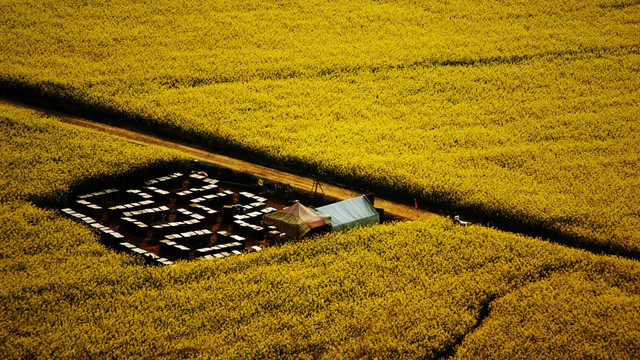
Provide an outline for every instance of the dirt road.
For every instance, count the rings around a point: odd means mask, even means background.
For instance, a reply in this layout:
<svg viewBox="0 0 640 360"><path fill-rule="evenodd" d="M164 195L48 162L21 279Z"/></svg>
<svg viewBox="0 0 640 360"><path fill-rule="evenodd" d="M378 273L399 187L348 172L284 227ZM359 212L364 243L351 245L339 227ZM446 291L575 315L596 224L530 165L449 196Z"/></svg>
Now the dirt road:
<svg viewBox="0 0 640 360"><path fill-rule="evenodd" d="M155 136L92 121L88 119L74 116L9 100L0 99L0 104L7 105L29 110L36 114L52 117L63 122L100 131L140 144L161 146L182 152L200 161L231 169L235 171L250 173L262 178L286 184L302 190L309 191L313 189L314 179L307 177L300 176L240 160L204 150L196 147L165 139ZM392 201L376 197L375 203L376 207L383 208L386 214L412 220L422 217L431 216L437 216L436 214ZM326 196L340 200L346 199L361 195L357 192L327 183L321 182L320 185Z"/></svg>

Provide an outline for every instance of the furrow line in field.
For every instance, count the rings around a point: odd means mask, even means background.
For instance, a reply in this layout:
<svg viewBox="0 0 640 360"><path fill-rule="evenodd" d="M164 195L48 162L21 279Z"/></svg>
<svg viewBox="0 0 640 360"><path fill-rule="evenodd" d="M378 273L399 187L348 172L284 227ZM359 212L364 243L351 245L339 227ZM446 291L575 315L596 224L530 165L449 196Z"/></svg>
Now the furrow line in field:
<svg viewBox="0 0 640 360"><path fill-rule="evenodd" d="M434 359L438 359L447 360L455 358L459 346L464 343L465 339L471 335L479 329L491 314L490 314L492 306L498 301L524 288L531 287L536 284L546 280L561 271L559 268L554 271L550 271L543 274L538 278L531 282L520 285L513 288L502 294L496 293L488 295L489 296L480 303L477 317L475 323L471 326L467 332L456 338L454 342L438 353L434 357Z"/></svg>
<svg viewBox="0 0 640 360"><path fill-rule="evenodd" d="M441 352L434 357L434 359L450 359L454 358L458 347L463 343L467 336L471 334L478 329L489 315L490 311L490 307L493 302L499 298L498 296L494 295L485 300L482 304L479 310L478 317L475 322L473 326L464 334L454 341L454 343L448 346Z"/></svg>
<svg viewBox="0 0 640 360"><path fill-rule="evenodd" d="M249 73L240 78L219 77L190 79L186 81L182 79L171 79L186 86L193 87L204 85L241 82L256 80L286 80L300 78L313 78L327 76L333 76L343 73L356 73L369 72L373 73L382 71L412 69L435 67L459 67L483 65L516 64L531 60L545 58L556 58L569 56L576 57L593 54L604 53L611 54L623 51L628 54L640 54L640 44L635 44L616 46L583 48L556 50L519 54L472 57L464 57L447 59L429 58L397 64L384 64L333 66L316 69L311 68L293 69L281 69L277 72L260 74Z"/></svg>
<svg viewBox="0 0 640 360"><path fill-rule="evenodd" d="M621 52L628 54L640 54L640 43L618 46L582 48L545 51L517 54L492 55L473 57L466 56L447 58L440 58L434 57L410 60L404 63L392 64L385 63L371 64L334 65L315 67L311 65L307 67L291 68L286 67L273 71L265 70L249 71L242 75L231 76L223 74L214 74L202 76L182 76L166 75L150 77L149 81L174 86L190 88L215 84L222 84L239 83L251 81L283 81L304 78L313 78L337 76L343 74L373 73L386 71L403 70L438 67L454 67L485 66L507 64L517 64L532 60L545 58L552 59L570 56L574 58L595 54L613 54Z"/></svg>

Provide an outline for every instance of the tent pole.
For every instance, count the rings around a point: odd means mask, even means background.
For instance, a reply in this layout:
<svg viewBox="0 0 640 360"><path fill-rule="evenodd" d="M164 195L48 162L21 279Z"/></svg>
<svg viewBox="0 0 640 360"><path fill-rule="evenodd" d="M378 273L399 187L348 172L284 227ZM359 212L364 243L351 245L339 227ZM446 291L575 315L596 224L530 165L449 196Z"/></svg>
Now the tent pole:
<svg viewBox="0 0 640 360"><path fill-rule="evenodd" d="M314 192L314 196L317 197L318 193L318 190L319 188L321 192L322 190L322 195L325 196L325 194L320 182L319 181L317 177L314 177L314 182L312 186L312 192Z"/></svg>

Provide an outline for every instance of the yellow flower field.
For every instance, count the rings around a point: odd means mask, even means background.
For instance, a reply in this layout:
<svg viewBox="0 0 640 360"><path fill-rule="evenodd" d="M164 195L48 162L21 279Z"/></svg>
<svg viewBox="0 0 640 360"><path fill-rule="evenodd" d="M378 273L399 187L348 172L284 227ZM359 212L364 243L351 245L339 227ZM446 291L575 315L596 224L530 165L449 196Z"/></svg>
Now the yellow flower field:
<svg viewBox="0 0 640 360"><path fill-rule="evenodd" d="M379 1L124 1L0 0L0 93L45 102L145 129L168 127L194 136L201 145L225 145L228 152L385 194L396 199L460 213L538 233L586 249L640 259L640 4L637 0ZM441 217L383 225L323 236L221 261L186 262L158 269L103 247L89 229L35 204L62 205L75 189L188 166L188 159L178 153L133 144L0 105L0 358L167 358L469 358L640 358L640 266L637 261L569 248L537 239L478 226L458 227Z"/></svg>
<svg viewBox="0 0 640 360"><path fill-rule="evenodd" d="M593 249L636 257L640 256L640 218L638 140L640 84L640 12L635 2L621 0L509 2L319 1L287 2L157 1L148 4L128 1L78 3L48 0L39 2L9 1L1 2L0 40L5 46L0 55L0 82L5 90L53 99L59 104L76 104L90 111L119 115L143 128L159 124L195 135L204 142L227 144L230 152L257 157L273 165L292 167L409 201L417 196L421 205L453 210Z"/></svg>
<svg viewBox="0 0 640 360"><path fill-rule="evenodd" d="M502 358L550 356L638 358L640 352L638 307L640 303L639 262L608 256L600 256L543 241L478 226L458 227L447 219L433 217L421 221L372 226L293 243L219 261L180 262L174 267L148 267L143 261L105 248L87 227L63 217L58 211L40 209L27 200L61 202L77 186L96 185L125 174L147 174L155 168L168 171L184 164L182 155L134 144L1 105L0 110L0 151L8 156L0 157L0 275L0 353L5 359L150 358L219 358L223 359L272 358L439 358L447 355Z"/></svg>

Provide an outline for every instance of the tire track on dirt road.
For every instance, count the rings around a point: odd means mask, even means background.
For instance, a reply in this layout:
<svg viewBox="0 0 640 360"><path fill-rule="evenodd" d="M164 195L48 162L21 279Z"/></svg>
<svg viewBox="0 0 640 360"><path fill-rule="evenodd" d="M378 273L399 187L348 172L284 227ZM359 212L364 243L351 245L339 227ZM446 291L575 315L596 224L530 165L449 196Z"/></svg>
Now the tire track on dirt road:
<svg viewBox="0 0 640 360"><path fill-rule="evenodd" d="M239 172L249 173L261 178L289 185L301 190L310 191L313 187L315 179L308 177L293 174L208 151L199 147L165 139L160 137L102 123L60 112L5 99L0 99L0 104L12 106L28 110L36 114L53 118L65 123L95 130L119 137L139 144L160 146L181 152L197 160L233 170ZM383 208L386 213L392 216L412 220L429 216L437 216L435 213L409 206L382 198L376 197L375 202L376 207ZM339 200L343 200L361 195L361 193L325 182L319 182L325 196Z"/></svg>

